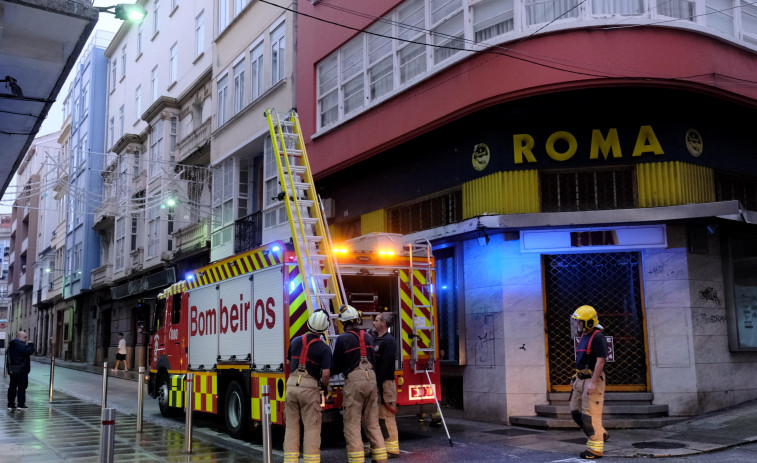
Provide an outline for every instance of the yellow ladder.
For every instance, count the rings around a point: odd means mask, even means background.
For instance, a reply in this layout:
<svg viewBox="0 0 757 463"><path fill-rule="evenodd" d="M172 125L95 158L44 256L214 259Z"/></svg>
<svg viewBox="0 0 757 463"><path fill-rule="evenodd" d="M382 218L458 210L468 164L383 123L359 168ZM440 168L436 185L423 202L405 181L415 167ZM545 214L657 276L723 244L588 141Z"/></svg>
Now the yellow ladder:
<svg viewBox="0 0 757 463"><path fill-rule="evenodd" d="M325 309L332 319L337 317L336 310L342 306L344 300L343 287L334 256L330 235L319 197L316 192L297 114L293 111L281 118L274 109L267 109L265 115L268 123L282 192L281 196L284 201L300 272L303 278L303 285L309 314L320 308ZM327 342L337 336L334 325L330 323Z"/></svg>
<svg viewBox="0 0 757 463"><path fill-rule="evenodd" d="M432 246L426 239L421 242L417 242L405 244L409 258L408 288L411 292L410 296L412 321L411 367L415 373L421 373L425 371L434 372L436 363L436 326L434 308L434 289L432 283L434 279L434 269L432 263ZM425 261L417 263L413 260L415 256L425 257ZM420 363L421 353L426 355L426 363ZM418 303L418 299L426 299L427 304ZM424 308L428 313L428 319L423 315ZM425 276L419 271L426 269Z"/></svg>

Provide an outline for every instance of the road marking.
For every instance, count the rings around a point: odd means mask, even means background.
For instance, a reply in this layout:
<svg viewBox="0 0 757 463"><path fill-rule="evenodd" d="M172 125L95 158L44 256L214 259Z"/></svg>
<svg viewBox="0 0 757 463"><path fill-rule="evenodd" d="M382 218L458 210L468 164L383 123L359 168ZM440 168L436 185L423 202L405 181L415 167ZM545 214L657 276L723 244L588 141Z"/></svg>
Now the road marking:
<svg viewBox="0 0 757 463"><path fill-rule="evenodd" d="M554 460L549 463L579 463L584 461L584 460L577 458L568 458L570 459Z"/></svg>

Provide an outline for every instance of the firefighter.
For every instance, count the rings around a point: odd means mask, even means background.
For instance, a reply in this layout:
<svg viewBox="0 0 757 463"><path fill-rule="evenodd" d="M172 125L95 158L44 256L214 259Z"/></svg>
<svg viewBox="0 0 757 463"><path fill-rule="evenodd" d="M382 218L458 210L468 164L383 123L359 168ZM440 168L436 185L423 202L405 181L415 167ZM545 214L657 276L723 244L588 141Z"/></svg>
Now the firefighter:
<svg viewBox="0 0 757 463"><path fill-rule="evenodd" d="M385 442L388 458L399 458L398 431L395 416L397 412L397 391L395 381L395 375L396 341L389 329L393 322L393 315L389 313L381 313L375 316L373 324L377 335L375 340L376 362L376 373L378 389L379 411L379 423L383 420L386 428Z"/></svg>
<svg viewBox="0 0 757 463"><path fill-rule="evenodd" d="M570 401L571 416L588 437L587 449L578 456L584 459L592 459L601 458L603 454L604 443L609 437L602 424L602 417L606 378L604 368L608 350L606 338L600 328L596 310L592 306L585 305L578 308L572 315L571 328L574 336L581 335L576 353L576 374L573 379Z"/></svg>
<svg viewBox="0 0 757 463"><path fill-rule="evenodd" d="M320 308L310 316L307 322L307 326L310 332L292 340L288 353L287 360L290 365L290 373L286 386L285 418L286 424L284 446L284 463L298 463L300 452L300 430L301 422L304 429L303 444L303 459L305 463L320 463L320 453L322 415L321 402L321 389L327 390L330 377L332 358L331 349L320 337L328 329L330 322L329 314Z"/></svg>
<svg viewBox="0 0 757 463"><path fill-rule="evenodd" d="M365 453L361 437L361 422L372 449L373 460L377 462L386 462L387 456L384 441L378 422L378 397L376 383L376 374L374 370L374 345L373 338L359 327L361 316L353 306L345 305L339 308L339 319L346 331L337 338L334 348L333 369L334 374L344 373L345 383L343 394L343 423L349 463L365 463Z"/></svg>

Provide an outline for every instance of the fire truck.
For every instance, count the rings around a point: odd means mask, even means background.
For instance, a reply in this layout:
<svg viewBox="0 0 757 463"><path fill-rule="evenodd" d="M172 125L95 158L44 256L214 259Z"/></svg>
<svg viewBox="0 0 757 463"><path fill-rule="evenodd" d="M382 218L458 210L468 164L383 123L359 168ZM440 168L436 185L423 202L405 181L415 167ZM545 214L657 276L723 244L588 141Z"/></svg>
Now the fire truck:
<svg viewBox="0 0 757 463"><path fill-rule="evenodd" d="M151 396L158 400L161 413L166 416L177 413L186 407L185 374L194 374L191 410L222 416L228 433L236 437L243 435L262 420L262 385L270 386L271 423L284 424L285 386L289 371L285 360L291 340L305 333L308 316L304 279L291 245L277 241L195 270L159 294L156 307L157 317L149 351L150 371L148 386ZM389 312L395 316L391 330L398 343L395 374L400 411L418 413L435 409L434 394L440 394L437 342L437 317L434 293L434 262L430 246L403 246L401 235L370 234L333 247L347 303L362 312L364 329L372 326L370 322L378 313ZM322 403L325 421L340 415L342 380L337 376ZM342 330L338 328L326 341L331 341ZM329 307L333 315L339 307Z"/></svg>
<svg viewBox="0 0 757 463"><path fill-rule="evenodd" d="M430 244L405 243L401 235L376 233L349 240L342 247L333 244L310 168L298 117L294 111L282 117L269 108L265 114L269 127L281 192L279 197L286 209L291 235L289 242L277 241L197 269L159 295L155 312L158 316L151 341L149 391L159 402L161 413L167 415L186 409L223 416L229 434L238 437L263 419L262 387L269 386L271 423L284 423L285 385L289 373L286 358L291 340L305 333L307 318L317 309L324 309L335 319L338 309L346 303L363 312L364 323L383 311L393 313L395 322L391 330L398 344L395 376L398 388L398 406L407 408L433 407L440 393L439 387L437 314L434 293L434 262ZM332 389L321 402L327 420L338 415L342 402L341 387L344 381L337 377L331 381ZM344 329L334 320L324 341L331 344ZM186 391L185 375L193 373L192 391Z"/></svg>

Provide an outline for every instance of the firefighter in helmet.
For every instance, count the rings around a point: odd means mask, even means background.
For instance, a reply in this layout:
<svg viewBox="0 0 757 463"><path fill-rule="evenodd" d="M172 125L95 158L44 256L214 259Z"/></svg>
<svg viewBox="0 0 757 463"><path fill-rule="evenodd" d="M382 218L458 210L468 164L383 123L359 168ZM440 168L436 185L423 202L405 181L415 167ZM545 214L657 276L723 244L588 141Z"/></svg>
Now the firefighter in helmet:
<svg viewBox="0 0 757 463"><path fill-rule="evenodd" d="M376 383L374 352L374 339L361 328L361 316L353 306L345 305L339 308L339 319L343 325L345 332L338 337L335 344L332 370L334 374L344 373L345 383L343 394L343 423L349 463L365 463L365 452L361 436L361 422L371 445L373 460L377 462L386 462L387 455L383 437L379 426L378 397Z"/></svg>
<svg viewBox="0 0 757 463"><path fill-rule="evenodd" d="M587 449L578 456L584 459L594 459L603 457L604 443L609 437L602 424L602 418L605 387L605 375L604 368L608 350L606 338L601 330L596 310L592 306L582 305L573 313L571 322L572 334L580 337L576 353L576 374L573 379L570 401L571 416L588 437Z"/></svg>
<svg viewBox="0 0 757 463"><path fill-rule="evenodd" d="M330 318L326 311L319 309L309 316L307 323L309 332L292 340L290 344L287 359L290 366L290 373L286 386L285 418L286 424L284 446L284 463L298 463L300 454L300 430L301 422L304 429L303 444L303 460L308 463L320 463L320 453L322 415L321 404L321 389L327 389L330 377L332 358L331 348L322 340L321 335L329 328Z"/></svg>

